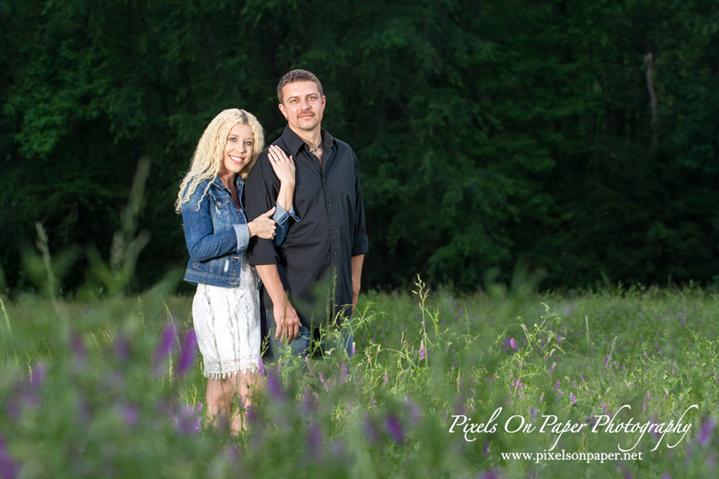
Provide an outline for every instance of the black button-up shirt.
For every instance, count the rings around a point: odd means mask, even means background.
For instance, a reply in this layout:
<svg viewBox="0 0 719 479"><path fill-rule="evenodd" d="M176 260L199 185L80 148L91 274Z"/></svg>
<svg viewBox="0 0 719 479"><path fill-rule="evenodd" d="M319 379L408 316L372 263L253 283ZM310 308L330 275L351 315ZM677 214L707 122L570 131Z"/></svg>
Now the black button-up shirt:
<svg viewBox="0 0 719 479"><path fill-rule="evenodd" d="M292 205L300 221L291 223L286 238L280 246L275 246L272 241L253 237L249 247L249 260L252 265L277 264L279 275L303 326L314 327L327 323L329 312L335 319L337 312L344 310L349 316L353 297L351 271L351 257L368 252L368 240L365 227L365 218L359 176L358 160L351 147L322 130L323 161L319 161L314 154L309 153L309 146L287 126L278 140L273 143L293 157L296 169L296 181ZM266 148L259 156L245 183L245 202L248 221L253 220L273 207L280 189L280 182L272 169ZM260 299L263 307L272 308L272 303L264 288Z"/></svg>

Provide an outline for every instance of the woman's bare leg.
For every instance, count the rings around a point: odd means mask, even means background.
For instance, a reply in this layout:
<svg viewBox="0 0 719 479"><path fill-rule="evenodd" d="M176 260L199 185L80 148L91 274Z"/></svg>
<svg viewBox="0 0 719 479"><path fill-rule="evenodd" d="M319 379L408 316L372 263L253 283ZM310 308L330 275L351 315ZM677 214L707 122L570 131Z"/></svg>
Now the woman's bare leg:
<svg viewBox="0 0 719 479"><path fill-rule="evenodd" d="M216 426L218 425L217 418L218 414L224 414L228 420L232 407L232 401L235 395L235 391L230 382L230 378L218 379L208 378L206 394L207 412L207 416Z"/></svg>
<svg viewBox="0 0 719 479"><path fill-rule="evenodd" d="M247 428L245 411L252 406L255 396L261 388L262 384L261 376L256 372L244 372L240 371L235 376L233 383L236 393L240 400L240 408L233 412L230 423L230 427L234 435L244 433Z"/></svg>

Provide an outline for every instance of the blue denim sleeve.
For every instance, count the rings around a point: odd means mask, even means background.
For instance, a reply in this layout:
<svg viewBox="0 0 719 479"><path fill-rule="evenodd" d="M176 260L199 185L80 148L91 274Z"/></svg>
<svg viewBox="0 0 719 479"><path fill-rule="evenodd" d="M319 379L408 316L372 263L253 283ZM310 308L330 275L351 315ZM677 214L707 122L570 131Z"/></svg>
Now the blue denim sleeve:
<svg viewBox="0 0 719 479"><path fill-rule="evenodd" d="M240 252L246 250L248 246L250 237L249 232L249 228L247 224L235 224L232 225L236 235L237 241L237 252Z"/></svg>
<svg viewBox="0 0 719 479"><path fill-rule="evenodd" d="M274 245L277 246L281 245L285 238L289 229L289 217L293 218L297 222L301 221L296 215L292 205L289 212L285 211L280 204L276 201L276 210L273 217L277 225L276 231L275 232Z"/></svg>
<svg viewBox="0 0 719 479"><path fill-rule="evenodd" d="M297 217L295 213L294 206L291 207L289 212L285 211L277 201L275 206L276 210L273 216L273 218L278 225L284 224L291 216L297 223L301 220Z"/></svg>
<svg viewBox="0 0 719 479"><path fill-rule="evenodd" d="M210 205L211 199L206 195L202 198L198 210L197 206L199 200L202 196L204 189L201 184L191 197L189 202L183 204L182 209L183 222L186 242L190 256L193 261L204 261L245 250L249 241L249 233L246 225L237 225L241 227L214 233L210 213Z"/></svg>

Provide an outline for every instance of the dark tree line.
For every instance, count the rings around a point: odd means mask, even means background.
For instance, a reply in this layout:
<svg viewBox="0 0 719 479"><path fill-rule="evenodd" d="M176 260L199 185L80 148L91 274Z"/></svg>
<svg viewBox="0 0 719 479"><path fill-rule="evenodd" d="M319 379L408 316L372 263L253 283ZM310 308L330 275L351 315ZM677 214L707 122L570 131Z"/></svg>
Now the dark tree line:
<svg viewBox="0 0 719 479"><path fill-rule="evenodd" d="M10 288L28 286L20 251L33 245L36 221L45 225L53 252L78 244L82 252L91 247L107 256L141 156L152 159L140 227L152 236L139 259L136 287L151 285L171 266L182 265L187 257L180 220L171 207L180 180L203 128L222 109L239 106L257 114L271 142L285 127L276 106L275 87L281 75L291 68L309 68L322 80L328 104L323 126L353 146L359 156L372 250L366 261L365 285L392 287L410 281L416 273L435 283L451 283L462 289L475 289L493 267L508 276L517 262L546 270L545 287L587 286L599 280L652 283L694 280L716 283L719 273L719 8L714 0L633 0L594 2L506 0L498 1L294 1L0 0L0 261ZM83 282L86 262L82 256L63 280L67 289Z"/></svg>

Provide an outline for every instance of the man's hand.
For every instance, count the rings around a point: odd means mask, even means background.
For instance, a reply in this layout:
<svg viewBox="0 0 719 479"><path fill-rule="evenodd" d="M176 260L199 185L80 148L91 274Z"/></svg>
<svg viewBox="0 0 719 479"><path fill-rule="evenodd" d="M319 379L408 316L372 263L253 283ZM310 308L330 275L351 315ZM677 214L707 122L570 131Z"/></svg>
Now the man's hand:
<svg viewBox="0 0 719 479"><path fill-rule="evenodd" d="M360 291L361 277L364 255L359 255L351 257L351 266L352 282L353 292L352 313L353 315L356 306Z"/></svg>
<svg viewBox="0 0 719 479"><path fill-rule="evenodd" d="M300 325L300 321L295 309L287 299L283 304L273 306L273 314L276 325L275 339L280 340L283 336L287 339L286 343L288 344L295 339L298 333Z"/></svg>

